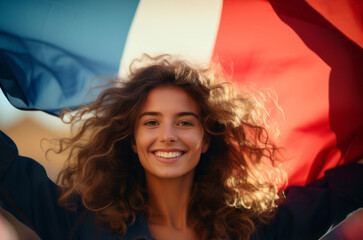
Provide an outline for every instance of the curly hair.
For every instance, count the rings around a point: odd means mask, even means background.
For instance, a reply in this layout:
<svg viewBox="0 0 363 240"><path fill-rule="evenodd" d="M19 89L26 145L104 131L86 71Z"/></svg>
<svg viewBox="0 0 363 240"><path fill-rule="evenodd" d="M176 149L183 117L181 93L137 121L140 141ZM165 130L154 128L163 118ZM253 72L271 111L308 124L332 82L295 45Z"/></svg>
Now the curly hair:
<svg viewBox="0 0 363 240"><path fill-rule="evenodd" d="M205 132L210 139L210 146L207 152L203 154L196 168L188 212L197 220L195 230L202 239L248 239L255 230L257 225L267 223L273 216L279 197L276 176L282 176L276 163L278 148L273 144L266 129L268 114L261 100L250 92L237 88L233 83L226 81L224 75L212 68L203 68L193 67L185 61L164 54L153 58L145 55L131 65L129 80L116 79L114 86L103 91L95 102L81 108L74 114L70 116L69 122L73 127L80 124L79 131L71 138L60 139L58 152L70 150L65 167L60 173L58 179L62 192L59 198L59 203L64 206L69 206L69 200L75 195L79 197L86 208L94 213L98 221L109 225L114 233L125 234L128 228L135 220L136 214L142 212L148 217L148 199L144 171L131 147L136 122L149 91L155 87L168 85L183 88L201 107L201 121ZM67 116L66 111L62 115L62 119Z"/></svg>

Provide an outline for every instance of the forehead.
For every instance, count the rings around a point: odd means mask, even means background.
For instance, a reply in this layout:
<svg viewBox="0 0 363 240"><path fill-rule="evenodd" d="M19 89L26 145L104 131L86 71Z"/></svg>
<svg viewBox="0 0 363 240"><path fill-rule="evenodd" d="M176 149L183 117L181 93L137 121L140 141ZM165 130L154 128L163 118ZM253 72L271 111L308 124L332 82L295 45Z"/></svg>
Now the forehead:
<svg viewBox="0 0 363 240"><path fill-rule="evenodd" d="M181 88L173 86L161 86L152 89L148 94L145 102L142 108L141 113L147 111L164 112L162 111L185 112L193 112L199 115L200 113L200 106L186 91Z"/></svg>

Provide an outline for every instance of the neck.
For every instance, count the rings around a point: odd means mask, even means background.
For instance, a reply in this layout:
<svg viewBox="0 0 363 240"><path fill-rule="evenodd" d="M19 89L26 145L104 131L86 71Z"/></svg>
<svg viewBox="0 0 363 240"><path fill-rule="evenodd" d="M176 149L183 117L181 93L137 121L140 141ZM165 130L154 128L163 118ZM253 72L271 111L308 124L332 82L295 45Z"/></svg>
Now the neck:
<svg viewBox="0 0 363 240"><path fill-rule="evenodd" d="M151 211L149 223L154 224L168 226L180 230L187 228L190 224L188 213L188 205L190 200L191 190L194 176L194 172L178 178L166 179L156 177L146 172L147 189L148 187L149 204Z"/></svg>

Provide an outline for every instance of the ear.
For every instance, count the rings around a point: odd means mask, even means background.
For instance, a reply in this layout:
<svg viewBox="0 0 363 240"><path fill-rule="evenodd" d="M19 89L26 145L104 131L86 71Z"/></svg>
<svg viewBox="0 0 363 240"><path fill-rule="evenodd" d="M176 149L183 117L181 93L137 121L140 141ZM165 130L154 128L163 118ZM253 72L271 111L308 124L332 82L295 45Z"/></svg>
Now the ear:
<svg viewBox="0 0 363 240"><path fill-rule="evenodd" d="M202 150L201 152L203 153L207 152L208 149L210 144L210 137L208 136L204 136Z"/></svg>
<svg viewBox="0 0 363 240"><path fill-rule="evenodd" d="M137 148L135 140L133 140L135 139L131 140L131 145L133 152L137 154Z"/></svg>

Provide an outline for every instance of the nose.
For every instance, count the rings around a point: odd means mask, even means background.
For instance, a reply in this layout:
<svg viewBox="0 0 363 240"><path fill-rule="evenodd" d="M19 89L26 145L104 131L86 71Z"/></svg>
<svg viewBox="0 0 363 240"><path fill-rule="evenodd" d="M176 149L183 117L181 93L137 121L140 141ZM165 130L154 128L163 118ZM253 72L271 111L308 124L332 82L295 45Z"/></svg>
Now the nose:
<svg viewBox="0 0 363 240"><path fill-rule="evenodd" d="M162 127L160 135L160 141L162 142L169 143L167 144L177 141L177 135L175 127L174 128L173 124L166 124Z"/></svg>

